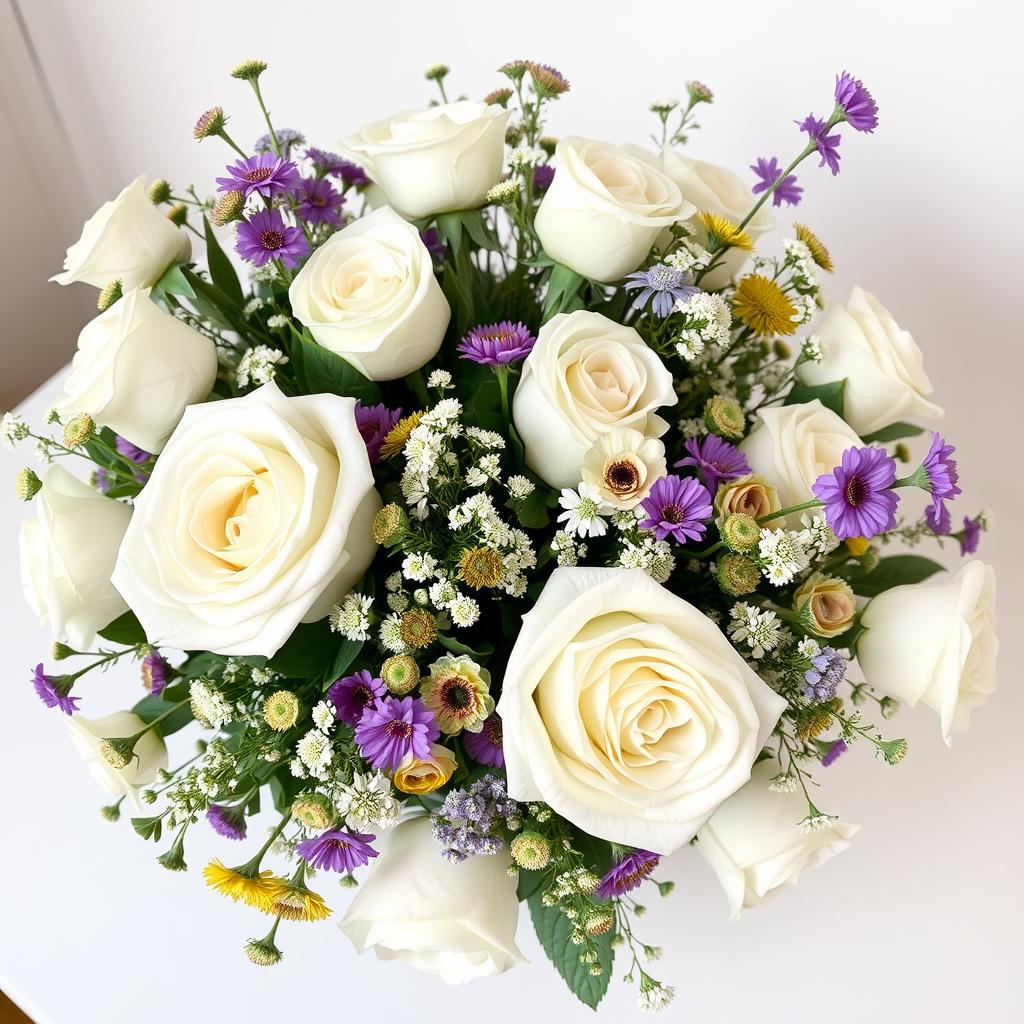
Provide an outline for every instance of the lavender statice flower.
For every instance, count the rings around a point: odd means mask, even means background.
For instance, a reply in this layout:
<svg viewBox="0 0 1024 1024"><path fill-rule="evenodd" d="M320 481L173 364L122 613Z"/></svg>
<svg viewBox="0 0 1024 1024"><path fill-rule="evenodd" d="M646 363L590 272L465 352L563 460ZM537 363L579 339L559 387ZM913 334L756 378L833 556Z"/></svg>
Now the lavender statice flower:
<svg viewBox="0 0 1024 1024"><path fill-rule="evenodd" d="M143 658L140 668L141 675L144 687L155 697L159 697L166 688L169 665L159 652L154 650Z"/></svg>
<svg viewBox="0 0 1024 1024"><path fill-rule="evenodd" d="M325 223L337 226L341 225L341 209L343 202L343 197L331 184L327 179L303 178L297 194L296 216L309 223Z"/></svg>
<svg viewBox="0 0 1024 1024"><path fill-rule="evenodd" d="M484 722L480 731L475 733L466 731L462 734L463 744L470 756L479 763L493 767L504 767L502 722L497 712L492 712Z"/></svg>
<svg viewBox="0 0 1024 1024"><path fill-rule="evenodd" d="M443 856L454 862L460 862L472 855L493 855L504 848L501 829L514 831L521 826L521 811L517 803L509 798L504 781L497 776L488 774L472 783L469 788L449 791L442 806L431 817L432 835L444 847Z"/></svg>
<svg viewBox="0 0 1024 1024"><path fill-rule="evenodd" d="M551 186L555 173L555 168L549 164L537 164L533 170L533 185L536 192L544 192Z"/></svg>
<svg viewBox="0 0 1024 1024"><path fill-rule="evenodd" d="M834 698L839 685L845 677L846 662L842 655L832 647L826 646L815 656L810 659L810 667L804 674L806 684L803 691L804 697L809 701L816 703L826 702Z"/></svg>
<svg viewBox="0 0 1024 1024"><path fill-rule="evenodd" d="M210 825L219 835L232 840L243 840L248 832L243 807L240 805L230 806L215 804L211 804L206 813L206 817Z"/></svg>
<svg viewBox="0 0 1024 1024"><path fill-rule="evenodd" d="M825 121L817 118L812 114L806 117L802 122L796 122L802 131L806 132L809 138L814 144L821 158L819 166L823 167L827 165L835 177L839 172L840 155L838 149L841 139L839 134L828 135Z"/></svg>
<svg viewBox="0 0 1024 1024"><path fill-rule="evenodd" d="M603 877L594 893L601 899L610 900L634 890L653 873L660 861L659 855L642 849L638 849L630 852L616 861Z"/></svg>
<svg viewBox="0 0 1024 1024"><path fill-rule="evenodd" d="M829 767L848 750L848 745L844 740L840 739L832 743L821 759L821 763L823 767Z"/></svg>
<svg viewBox="0 0 1024 1024"><path fill-rule="evenodd" d="M377 838L371 834L356 833L345 829L331 829L314 838L305 840L297 844L296 851L306 862L315 868L342 873L350 873L379 854L370 844Z"/></svg>
<svg viewBox="0 0 1024 1024"><path fill-rule="evenodd" d="M78 710L79 698L70 695L69 676L49 676L44 673L44 667L41 662L34 668L33 685L36 693L46 706L50 708L58 707L65 714L70 716Z"/></svg>
<svg viewBox="0 0 1024 1024"><path fill-rule="evenodd" d="M647 518L639 523L640 529L654 529L657 541L670 537L681 545L688 540L700 540L706 530L706 523L712 518L713 512L711 497L707 490L697 480L670 475L657 479L648 496L641 503L641 507L647 514Z"/></svg>
<svg viewBox="0 0 1024 1024"><path fill-rule="evenodd" d="M265 198L270 198L276 195L293 192L300 187L301 181L299 170L294 163L272 153L258 153L257 155L237 161L226 168L228 176L216 178L219 192L241 191L247 199L254 192Z"/></svg>
<svg viewBox="0 0 1024 1024"><path fill-rule="evenodd" d="M895 524L895 512L899 499L892 489L896 471L895 461L882 449L870 447L849 448L843 452L841 464L832 473L820 475L812 486L814 496L824 504L826 519L839 540L860 536L869 538L892 529Z"/></svg>
<svg viewBox="0 0 1024 1024"><path fill-rule="evenodd" d="M674 464L676 468L687 467L694 468L700 481L707 489L710 494L715 494L720 483L730 481L752 472L744 454L736 447L715 434L709 434L702 440L691 438L685 442L684 447L689 455Z"/></svg>
<svg viewBox="0 0 1024 1024"><path fill-rule="evenodd" d="M637 271L628 275L623 286L627 291L640 289L631 306L634 310L643 309L650 300L652 313L663 319L672 313L676 302L685 302L701 291L693 285L692 275L662 263L658 263L645 270Z"/></svg>
<svg viewBox="0 0 1024 1024"><path fill-rule="evenodd" d="M959 539L961 555L974 554L977 550L982 530L982 523L980 517L972 518L964 517L963 524L963 529Z"/></svg>
<svg viewBox="0 0 1024 1024"><path fill-rule="evenodd" d="M503 321L499 323L474 327L460 342L456 350L464 358L483 365L496 366L505 365L525 359L532 349L536 339L525 324L518 322Z"/></svg>
<svg viewBox="0 0 1024 1024"><path fill-rule="evenodd" d="M836 104L842 111L848 124L857 131L872 133L878 124L877 106L871 94L863 85L862 81L852 77L848 72L844 71L836 76L835 95Z"/></svg>
<svg viewBox="0 0 1024 1024"><path fill-rule="evenodd" d="M304 146L305 138L303 133L297 130L288 128L277 128L275 133L285 159L289 159L292 146ZM256 153L273 153L274 149L273 140L269 133L264 133L255 142L253 148Z"/></svg>
<svg viewBox="0 0 1024 1024"><path fill-rule="evenodd" d="M386 688L381 678L375 677L369 670L363 669L355 673L338 679L329 687L325 699L334 707L336 718L353 727L358 724L366 708L386 695Z"/></svg>
<svg viewBox="0 0 1024 1024"><path fill-rule="evenodd" d="M409 756L423 760L429 757L431 743L438 739L440 731L436 718L420 699L411 697L384 697L366 707L356 727L355 738L363 756L377 769L393 771Z"/></svg>
<svg viewBox="0 0 1024 1024"><path fill-rule="evenodd" d="M365 406L357 399L355 409L356 424L365 445L371 463L377 463L380 459L380 450L385 438L402 417L402 408L390 409L383 404Z"/></svg>
<svg viewBox="0 0 1024 1024"><path fill-rule="evenodd" d="M791 174L782 177L782 169L774 156L768 159L760 158L750 168L758 178L758 182L752 189L753 194L759 194L766 191L778 182L772 195L772 202L775 207L779 207L784 202L792 206L798 205L802 197L803 188L797 185L797 179L795 175Z"/></svg>
<svg viewBox="0 0 1024 1024"><path fill-rule="evenodd" d="M301 229L286 224L280 211L276 209L265 209L257 212L247 221L238 222L235 251L245 259L257 266L262 266L273 259L280 259L285 266L291 268L296 266L299 259L308 254L309 247Z"/></svg>

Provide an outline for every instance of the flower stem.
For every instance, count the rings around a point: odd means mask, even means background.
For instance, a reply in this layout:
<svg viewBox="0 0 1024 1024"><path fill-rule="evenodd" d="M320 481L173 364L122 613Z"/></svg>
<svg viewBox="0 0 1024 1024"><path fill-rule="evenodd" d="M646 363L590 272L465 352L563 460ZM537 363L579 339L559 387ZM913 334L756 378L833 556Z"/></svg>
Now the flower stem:
<svg viewBox="0 0 1024 1024"><path fill-rule="evenodd" d="M816 499L815 499L793 506L781 509L756 519L758 525L802 511L813 508L822 507L822 502Z"/></svg>

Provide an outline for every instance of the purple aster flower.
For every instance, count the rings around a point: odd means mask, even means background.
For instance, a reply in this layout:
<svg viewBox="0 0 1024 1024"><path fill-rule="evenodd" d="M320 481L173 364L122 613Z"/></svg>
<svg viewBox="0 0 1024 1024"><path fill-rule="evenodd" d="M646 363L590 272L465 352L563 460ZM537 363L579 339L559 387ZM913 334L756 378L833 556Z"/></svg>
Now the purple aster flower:
<svg viewBox="0 0 1024 1024"><path fill-rule="evenodd" d="M440 731L436 718L420 699L411 697L384 697L367 706L355 729L355 738L363 756L378 769L395 771L410 754L416 759L428 759L430 751L430 744L439 738Z"/></svg>
<svg viewBox="0 0 1024 1024"><path fill-rule="evenodd" d="M840 739L832 743L828 751L822 756L821 761L822 766L827 768L831 765L848 750L848 745L844 740Z"/></svg>
<svg viewBox="0 0 1024 1024"><path fill-rule="evenodd" d="M952 525L952 516L944 502L939 501L928 506L923 514L927 524L934 534L942 536L949 533Z"/></svg>
<svg viewBox="0 0 1024 1024"><path fill-rule="evenodd" d="M871 94L863 85L861 80L853 78L847 71L836 76L835 95L836 104L842 109L847 123L857 131L872 133L878 124L877 106Z"/></svg>
<svg viewBox="0 0 1024 1024"><path fill-rule="evenodd" d="M340 178L344 188L365 186L371 182L362 167L334 153L313 147L306 147L305 156L310 159L318 169L324 173Z"/></svg>
<svg viewBox="0 0 1024 1024"><path fill-rule="evenodd" d="M217 177L218 191L224 192L235 191L242 191L247 198L255 192L266 199L279 194L293 192L301 186L301 178L298 169L294 163L272 153L264 152L238 161L227 167L228 177Z"/></svg>
<svg viewBox="0 0 1024 1024"><path fill-rule="evenodd" d="M869 538L889 530L894 526L898 497L891 488L895 479L896 463L883 449L872 447L861 447L844 450L841 464L832 473L820 475L812 487L815 496L825 507L826 519L839 540L861 536Z"/></svg>
<svg viewBox="0 0 1024 1024"><path fill-rule="evenodd" d="M219 835L232 840L242 840L246 838L247 828L244 812L241 805L230 806L211 804L206 813L207 819L211 826Z"/></svg>
<svg viewBox="0 0 1024 1024"><path fill-rule="evenodd" d="M378 852L370 845L376 837L371 834L362 834L343 829L331 829L316 837L300 842L295 849L305 861L317 869L349 873L366 864L372 858L377 856Z"/></svg>
<svg viewBox="0 0 1024 1024"><path fill-rule="evenodd" d="M939 432L933 432L931 446L920 467L911 479L931 494L932 504L926 514L926 519L935 531L935 524L946 522L944 532L948 532L950 519L944 503L962 493L961 489L958 485L958 472L956 460L950 457L955 450L954 446L946 444Z"/></svg>
<svg viewBox="0 0 1024 1024"><path fill-rule="evenodd" d="M640 503L648 518L638 524L643 529L654 529L658 541L670 536L678 543L683 544L687 539L696 541L702 537L706 529L706 521L711 519L713 511L711 498L706 488L694 479L670 475L657 479L648 496Z"/></svg>
<svg viewBox="0 0 1024 1024"><path fill-rule="evenodd" d="M606 872L596 890L596 895L603 900L608 900L625 894L636 889L653 873L660 861L659 855L648 851L637 849L627 854L619 860Z"/></svg>
<svg viewBox="0 0 1024 1024"><path fill-rule="evenodd" d="M119 435L115 439L115 447L118 452L130 461L141 466L156 458L153 454L138 447ZM134 479L141 484L145 484L149 477L148 473L140 470L133 473Z"/></svg>
<svg viewBox="0 0 1024 1024"><path fill-rule="evenodd" d="M700 291L693 283L693 278L688 274L660 262L647 269L629 274L623 287L627 290L641 289L634 299L631 309L638 310L644 308L650 299L652 312L661 319L670 315L676 302L684 302Z"/></svg>
<svg viewBox="0 0 1024 1024"><path fill-rule="evenodd" d="M141 675L144 687L155 697L160 697L166 685L169 667L168 662L155 650L143 659L140 668Z"/></svg>
<svg viewBox="0 0 1024 1024"><path fill-rule="evenodd" d="M778 185L772 195L772 203L777 208L784 202L792 206L798 205L802 197L803 188L797 185L797 179L795 175L791 174L782 177L782 170L776 158L758 158L755 165L749 167L759 179L758 183L751 189L755 195L766 191L778 181Z"/></svg>
<svg viewBox="0 0 1024 1024"><path fill-rule="evenodd" d="M298 259L308 254L309 247L301 229L286 224L280 211L276 209L267 209L256 212L248 221L238 222L235 249L242 257L257 266L262 266L272 259L280 259L286 267L292 268L297 265Z"/></svg>
<svg viewBox="0 0 1024 1024"><path fill-rule="evenodd" d="M963 530L959 538L961 555L967 555L975 553L978 548L982 526L980 518L974 518L964 517L963 524Z"/></svg>
<svg viewBox="0 0 1024 1024"><path fill-rule="evenodd" d="M284 158L289 158L292 146L300 146L305 144L305 135L300 131L288 128L274 129L278 142L282 149ZM269 133L264 133L255 142L253 148L256 153L273 153L273 140Z"/></svg>
<svg viewBox="0 0 1024 1024"><path fill-rule="evenodd" d="M731 481L752 471L744 454L733 445L714 434L709 434L702 440L692 438L686 441L684 447L689 456L675 463L675 468L692 467L696 470L697 476L711 494L716 493L719 483Z"/></svg>
<svg viewBox="0 0 1024 1024"><path fill-rule="evenodd" d="M327 701L334 706L336 717L347 724L354 727L358 724L366 708L385 695L386 687L381 679L372 675L369 670L363 669L351 675L340 678L331 685L326 694Z"/></svg>
<svg viewBox="0 0 1024 1024"><path fill-rule="evenodd" d="M370 462L375 463L379 461L381 447L386 436L402 417L402 408L390 409L383 404L365 406L357 399L355 409L356 424L366 446Z"/></svg>
<svg viewBox="0 0 1024 1024"><path fill-rule="evenodd" d="M463 743L468 753L479 763L493 767L504 767L503 740L503 732L501 719L497 712L492 712L485 721L480 731L475 733L463 731Z"/></svg>
<svg viewBox="0 0 1024 1024"><path fill-rule="evenodd" d="M66 676L51 677L44 673L44 667L41 662L34 669L33 685L36 693L46 706L50 708L59 707L62 712L70 716L78 710L79 698L70 695L72 677Z"/></svg>
<svg viewBox="0 0 1024 1024"><path fill-rule="evenodd" d="M475 327L463 338L457 347L457 351L462 357L480 364L493 366L504 365L524 359L532 349L536 339L530 332L526 325L520 322L503 321L495 324Z"/></svg>
<svg viewBox="0 0 1024 1024"><path fill-rule="evenodd" d="M336 226L341 224L341 209L344 197L325 179L303 178L297 194L298 205L295 212L299 218L309 223L326 223Z"/></svg>
<svg viewBox="0 0 1024 1024"><path fill-rule="evenodd" d="M827 702L833 698L845 675L846 661L839 652L827 646L822 649L820 654L810 659L811 666L805 673L804 697L809 701L817 703Z"/></svg>
<svg viewBox="0 0 1024 1024"><path fill-rule="evenodd" d="M805 131L814 143L821 158L819 166L823 167L827 165L835 177L839 172L840 155L838 149L841 139L840 134L826 135L826 122L815 117L812 113L802 122L796 122L802 131Z"/></svg>
<svg viewBox="0 0 1024 1024"><path fill-rule="evenodd" d="M533 183L535 191L540 192L544 192L551 186L555 173L555 168L549 164L538 164L534 167L533 174Z"/></svg>
<svg viewBox="0 0 1024 1024"><path fill-rule="evenodd" d="M420 238L431 257L434 262L442 262L447 252L447 245L441 240L440 235L436 227L430 227L420 233Z"/></svg>

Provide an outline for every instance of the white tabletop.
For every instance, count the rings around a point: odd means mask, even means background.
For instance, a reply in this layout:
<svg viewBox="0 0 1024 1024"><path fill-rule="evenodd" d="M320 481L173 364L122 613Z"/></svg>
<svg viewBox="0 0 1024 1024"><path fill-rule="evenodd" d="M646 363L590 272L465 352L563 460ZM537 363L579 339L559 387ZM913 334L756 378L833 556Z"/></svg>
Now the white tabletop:
<svg viewBox="0 0 1024 1024"><path fill-rule="evenodd" d="M5 798L0 859L0 985L41 1024L253 1024L309 1014L319 1019L511 1022L534 1020L593 1021L594 1014L574 1002L541 952L524 913L518 940L532 965L455 990L408 967L356 956L333 922L290 925L278 935L286 960L276 969L256 969L243 956L242 942L266 929L266 918L210 893L198 873L210 855L233 857L238 849L199 826L189 835L189 873L171 874L153 861L159 849L137 838L126 820L110 825L97 812L106 800L79 763L58 712L45 708L32 692L31 667L47 656L50 640L19 597L15 530L30 510L12 499L9 481L31 452L0 452L1 565L8 593L3 629L4 697L0 721L0 774ZM800 886L730 925L719 886L694 850L681 850L662 873L678 882L674 897L652 901L640 934L666 950L656 974L678 988L670 1020L775 1022L816 1015L833 1022L910 1019L1011 1021L1019 1019L1023 841L1020 794L1022 695L1013 655L1021 600L1004 578L1000 596L1004 646L1001 689L947 752L931 712L903 713L893 726L911 741L911 755L896 769L874 761L868 749L856 749L821 775L829 785L822 806L864 826L849 851L804 878ZM141 693L134 673L129 670L87 679L82 710L91 716L132 704ZM601 1010L605 1020L640 1020L632 990L615 983ZM51 383L25 404L25 414L38 420L54 390ZM343 909L348 895L329 880L324 891L336 911ZM1009 509L998 525L1019 539L1022 523ZM173 738L172 756L194 740L188 730Z"/></svg>

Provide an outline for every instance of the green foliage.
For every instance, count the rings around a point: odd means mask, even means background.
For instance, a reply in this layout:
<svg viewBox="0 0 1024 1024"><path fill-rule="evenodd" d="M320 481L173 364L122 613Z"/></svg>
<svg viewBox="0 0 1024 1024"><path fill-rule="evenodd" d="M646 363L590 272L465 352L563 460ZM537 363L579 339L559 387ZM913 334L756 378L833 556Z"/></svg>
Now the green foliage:
<svg viewBox="0 0 1024 1024"><path fill-rule="evenodd" d="M905 422L896 422L862 438L866 444L877 443L883 443L919 435L923 432L924 428Z"/></svg>
<svg viewBox="0 0 1024 1024"><path fill-rule="evenodd" d="M571 269L559 263L552 263L547 276L547 285L542 316L542 321L546 322L558 313L569 312L583 308L580 292L586 283L586 279Z"/></svg>
<svg viewBox="0 0 1024 1024"><path fill-rule="evenodd" d="M842 417L844 413L844 398L846 379L819 385L795 384L785 399L785 405L791 405L811 402L815 399L819 400L821 404L830 409Z"/></svg>
<svg viewBox="0 0 1024 1024"><path fill-rule="evenodd" d="M344 672L354 660L362 644L344 641L331 631L326 618L312 623L300 623L286 642L267 663L268 668L288 678L295 679L314 679L331 676L332 681Z"/></svg>
<svg viewBox="0 0 1024 1024"><path fill-rule="evenodd" d="M147 639L144 630L134 612L128 610L97 633L101 638L120 645L129 646L145 643Z"/></svg>
<svg viewBox="0 0 1024 1024"><path fill-rule="evenodd" d="M942 565L925 557L913 555L896 555L880 559L873 569L866 571L861 565L856 564L845 570L846 577L854 591L861 596L873 597L895 586L922 582L936 573L945 570Z"/></svg>
<svg viewBox="0 0 1024 1024"><path fill-rule="evenodd" d="M176 263L170 266L153 286L150 293L150 298L155 301L162 300L166 301L166 296L177 295L193 301L195 294L187 278L184 266Z"/></svg>
<svg viewBox="0 0 1024 1024"><path fill-rule="evenodd" d="M239 307L244 307L244 293L233 265L221 247L205 214L203 219L207 261L212 283Z"/></svg>
<svg viewBox="0 0 1024 1024"><path fill-rule="evenodd" d="M159 842L162 835L162 815L146 817L134 817L130 819L133 828L137 834L145 840L151 840L155 842Z"/></svg>
<svg viewBox="0 0 1024 1024"><path fill-rule="evenodd" d="M291 358L296 379L305 394L327 393L356 398L367 404L375 404L381 401L381 393L378 385L364 376L352 365L334 353L316 343L305 329L301 333L293 332L294 343L291 348Z"/></svg>
<svg viewBox="0 0 1024 1024"><path fill-rule="evenodd" d="M187 699L189 691L189 683L182 681L167 686L160 696L148 695L133 706L132 712L140 717L144 722L149 723L170 711L171 713L155 727L163 736L171 735L190 723L194 717L190 707L186 702L171 712L175 705Z"/></svg>

